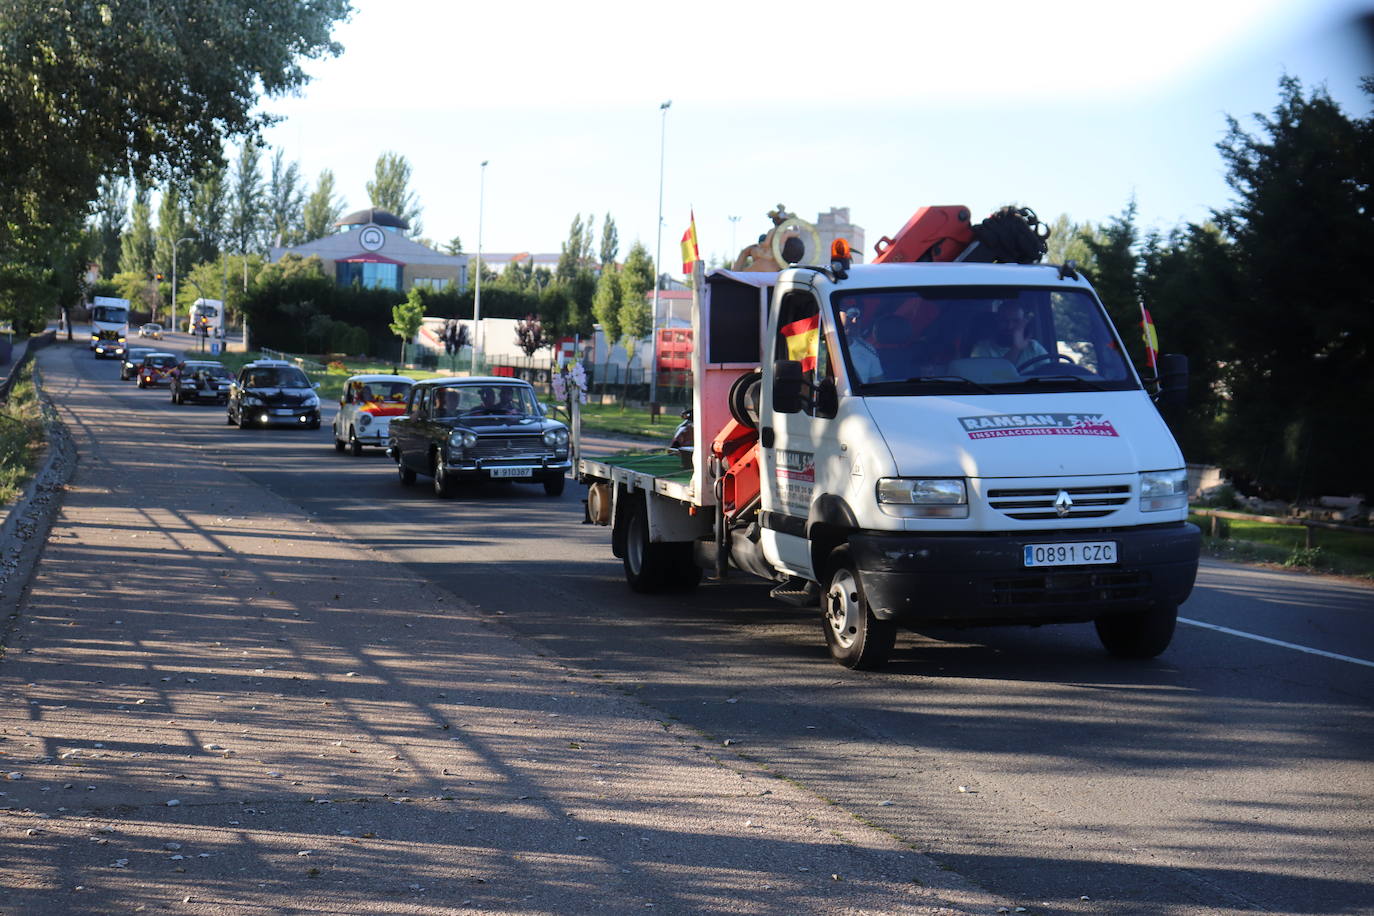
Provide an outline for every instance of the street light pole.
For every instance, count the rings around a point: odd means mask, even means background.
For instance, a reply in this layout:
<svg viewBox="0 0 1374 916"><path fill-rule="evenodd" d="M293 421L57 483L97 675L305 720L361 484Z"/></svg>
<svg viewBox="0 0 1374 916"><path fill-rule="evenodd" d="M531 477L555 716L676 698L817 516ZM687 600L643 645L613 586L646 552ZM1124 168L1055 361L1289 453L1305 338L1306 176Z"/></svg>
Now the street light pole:
<svg viewBox="0 0 1374 916"><path fill-rule="evenodd" d="M481 163L479 193L479 218L474 306L474 323L470 375L476 375L481 347L481 321L480 302L482 263L482 245L485 175L485 170L489 161L484 159Z"/></svg>
<svg viewBox="0 0 1374 916"><path fill-rule="evenodd" d="M661 251L663 215L664 168L666 136L666 114L672 103L670 99L660 105L661 118L660 165L660 178L654 284L654 293L651 320L650 365L649 369L650 379L649 399L652 404L657 402L657 342L658 316L660 299Z"/></svg>
<svg viewBox="0 0 1374 916"><path fill-rule="evenodd" d="M177 255L180 244L193 241L195 239L187 237L179 239L174 245L173 252L172 293L169 332L176 332L177 285Z"/></svg>

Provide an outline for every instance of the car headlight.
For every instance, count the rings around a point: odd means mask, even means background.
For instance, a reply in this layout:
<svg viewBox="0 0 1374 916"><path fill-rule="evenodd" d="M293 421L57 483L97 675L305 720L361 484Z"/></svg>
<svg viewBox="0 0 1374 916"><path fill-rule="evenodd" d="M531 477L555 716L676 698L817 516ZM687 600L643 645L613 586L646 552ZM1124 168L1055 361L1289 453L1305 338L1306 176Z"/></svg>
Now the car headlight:
<svg viewBox="0 0 1374 916"><path fill-rule="evenodd" d="M1139 478L1140 508L1142 512L1149 512L1181 509L1187 506L1187 469L1174 469L1176 470L1140 472Z"/></svg>
<svg viewBox="0 0 1374 916"><path fill-rule="evenodd" d="M564 428L557 428L548 430L544 433L542 438L545 445L551 448L557 448L566 446L569 440L569 432Z"/></svg>
<svg viewBox="0 0 1374 916"><path fill-rule="evenodd" d="M877 484L877 498L881 509L889 514L911 517L946 518L966 518L968 514L967 488L964 478L880 478Z"/></svg>
<svg viewBox="0 0 1374 916"><path fill-rule="evenodd" d="M303 406L309 408L314 408L319 406L320 402L318 396L312 394L312 395L307 396L303 402Z"/></svg>
<svg viewBox="0 0 1374 916"><path fill-rule="evenodd" d="M361 428L365 429L371 425L373 421L373 418L371 414L364 412L357 417L357 426Z"/></svg>
<svg viewBox="0 0 1374 916"><path fill-rule="evenodd" d="M244 394L241 398L241 402L243 406L261 406L264 402L259 398L249 394Z"/></svg>

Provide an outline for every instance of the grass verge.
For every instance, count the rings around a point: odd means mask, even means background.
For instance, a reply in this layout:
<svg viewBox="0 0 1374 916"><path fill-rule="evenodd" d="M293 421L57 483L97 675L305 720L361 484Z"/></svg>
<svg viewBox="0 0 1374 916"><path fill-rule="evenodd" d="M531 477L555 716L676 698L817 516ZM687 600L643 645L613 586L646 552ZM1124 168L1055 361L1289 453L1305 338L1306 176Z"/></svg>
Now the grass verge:
<svg viewBox="0 0 1374 916"><path fill-rule="evenodd" d="M1221 520L1223 536L1213 537L1208 534L1211 530L1211 518L1193 515L1189 519L1203 530L1203 550L1210 556L1234 561L1271 564L1290 569L1298 569L1370 579L1374 579L1374 534L1315 529L1314 547L1306 548L1304 527L1244 520Z"/></svg>
<svg viewBox="0 0 1374 916"><path fill-rule="evenodd" d="M42 407L34 381L32 361L24 366L16 378L7 402L0 406L0 505L7 506L15 502L32 476L44 451L47 439Z"/></svg>

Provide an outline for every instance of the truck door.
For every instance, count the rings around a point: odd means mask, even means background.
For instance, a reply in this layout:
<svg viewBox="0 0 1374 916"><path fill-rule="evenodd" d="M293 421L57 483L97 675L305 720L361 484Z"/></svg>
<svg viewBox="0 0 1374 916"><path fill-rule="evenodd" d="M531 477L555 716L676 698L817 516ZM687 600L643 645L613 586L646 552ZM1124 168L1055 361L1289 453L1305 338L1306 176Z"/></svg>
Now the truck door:
<svg viewBox="0 0 1374 916"><path fill-rule="evenodd" d="M768 560L796 575L815 578L806 526L813 505L826 491L840 448L833 412L817 405L815 394L827 387L834 392L834 366L826 336L826 323L816 294L807 288L780 290L778 306L770 330L760 421L761 451L761 544ZM806 397L803 409L795 414L774 411L771 387L773 360L793 359L801 364Z"/></svg>

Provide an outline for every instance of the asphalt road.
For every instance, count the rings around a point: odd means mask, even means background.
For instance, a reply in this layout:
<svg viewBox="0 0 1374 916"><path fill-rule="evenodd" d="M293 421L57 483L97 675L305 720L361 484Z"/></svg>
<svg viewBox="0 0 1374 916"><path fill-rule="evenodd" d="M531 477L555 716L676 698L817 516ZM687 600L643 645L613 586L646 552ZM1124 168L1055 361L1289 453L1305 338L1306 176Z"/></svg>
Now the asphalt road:
<svg viewBox="0 0 1374 916"><path fill-rule="evenodd" d="M581 525L581 487L549 499L537 485L476 485L452 500L438 500L426 486L402 487L390 461L376 451L355 459L332 450L327 422L321 431L229 429L220 407L172 407L165 391L139 391L116 380L113 364L80 363L91 382L109 390L111 411L140 411L179 431L186 446L223 463L315 518L477 606L545 655L626 691L712 742L725 742L777 775L793 780L1028 912L1151 914L1241 913L1346 914L1374 912L1374 588L1334 580L1207 561L1170 651L1149 663L1123 663L1104 655L1090 626L904 633L891 663L876 675L850 672L827 661L817 615L772 603L760 582L739 577L682 595L646 598L630 594L608 545L608 529ZM176 465L176 452L148 458Z"/></svg>

